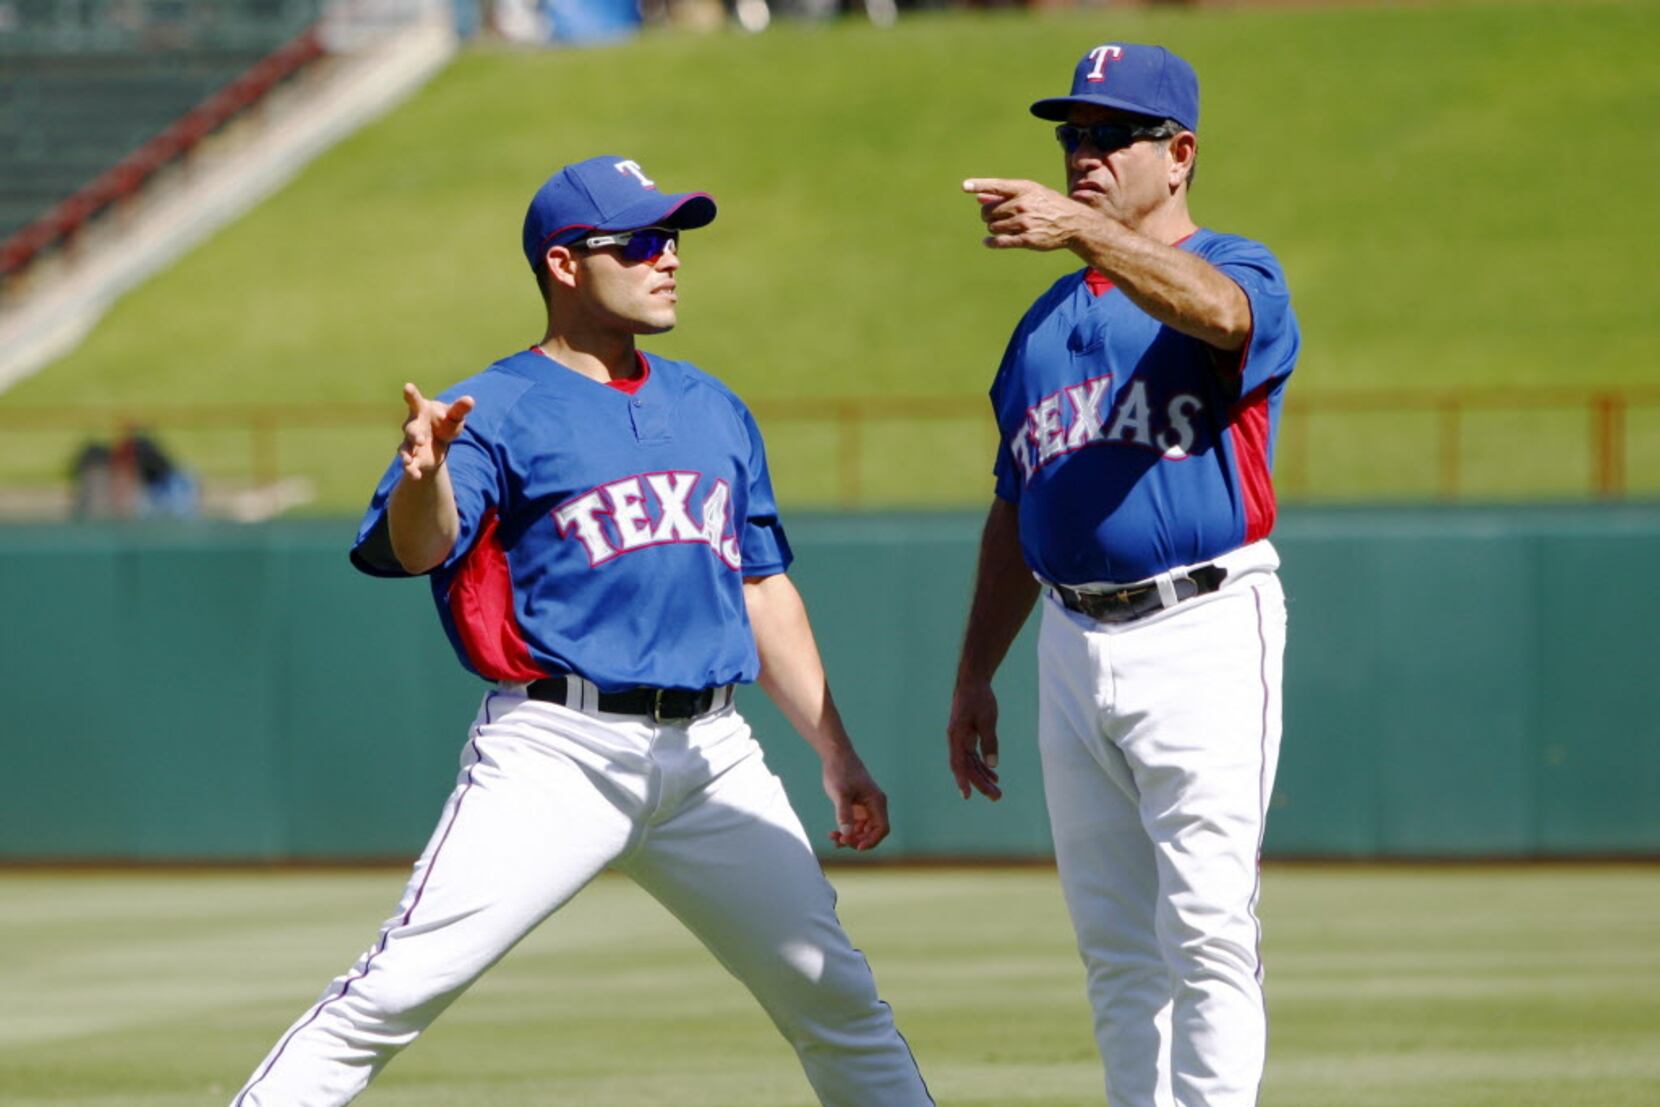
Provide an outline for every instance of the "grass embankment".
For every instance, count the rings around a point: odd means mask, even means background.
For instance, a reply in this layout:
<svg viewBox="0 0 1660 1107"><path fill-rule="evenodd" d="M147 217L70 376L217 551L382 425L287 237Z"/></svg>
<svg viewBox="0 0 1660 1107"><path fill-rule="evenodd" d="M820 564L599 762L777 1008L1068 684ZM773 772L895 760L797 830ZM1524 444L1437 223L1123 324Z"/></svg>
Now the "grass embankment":
<svg viewBox="0 0 1660 1107"><path fill-rule="evenodd" d="M0 416L21 405L241 403L282 406L383 403L384 424L283 435L281 463L321 484L320 508L356 510L391 451L405 378L435 389L540 336L535 293L517 246L528 194L559 163L604 151L638 157L667 188L708 188L723 204L720 220L687 240L681 326L652 347L696 360L756 401L839 396L940 397L968 407L963 419L869 426L858 480L876 502L981 503L989 492L990 422L978 404L1014 319L1070 258L984 251L972 202L957 189L967 175L1059 177L1059 151L1025 105L1064 86L1073 59L1102 37L1168 42L1197 63L1205 95L1201 167L1193 202L1200 222L1266 240L1285 261L1306 338L1296 389L1321 392L1453 386L1627 385L1660 382L1660 325L1651 257L1641 244L1660 238L1651 185L1660 164L1660 13L1648 3L1553 4L1078 12L1049 15L926 14L885 32L853 20L829 27L781 26L760 36L652 34L625 45L577 52L468 52L409 103L322 157L287 189L120 303L79 351L0 398ZM1376 415L1315 420L1281 459L1290 492L1319 497L1432 492L1438 474L1435 416ZM1587 485L1586 418L1576 411L1475 419L1459 448L1467 487L1479 494L1575 494ZM833 426L772 419L767 423L785 502L831 499L837 480ZM0 463L0 478L42 479L62 469L74 436L38 433ZM210 472L247 470L250 453L243 433L173 434L186 458ZM1660 490L1660 410L1648 409L1631 424L1633 483Z"/></svg>

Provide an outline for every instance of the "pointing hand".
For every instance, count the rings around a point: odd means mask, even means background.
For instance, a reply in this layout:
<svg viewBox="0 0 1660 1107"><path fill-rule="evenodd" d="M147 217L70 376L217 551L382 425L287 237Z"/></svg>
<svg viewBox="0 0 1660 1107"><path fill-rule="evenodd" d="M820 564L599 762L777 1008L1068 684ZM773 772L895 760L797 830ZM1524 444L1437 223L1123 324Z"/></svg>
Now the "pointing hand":
<svg viewBox="0 0 1660 1107"><path fill-rule="evenodd" d="M444 463L449 444L462 432L466 417L475 406L471 396L464 396L448 404L435 400L427 400L413 383L406 383L402 392L410 414L403 424L404 440L399 452L406 475L413 480L421 480Z"/></svg>
<svg viewBox="0 0 1660 1107"><path fill-rule="evenodd" d="M987 178L965 180L962 185L963 192L974 194L981 207L980 215L990 233L982 240L986 246L994 248L1022 248L1043 251L1069 247L1077 236L1080 222L1093 214L1087 206L1033 181Z"/></svg>

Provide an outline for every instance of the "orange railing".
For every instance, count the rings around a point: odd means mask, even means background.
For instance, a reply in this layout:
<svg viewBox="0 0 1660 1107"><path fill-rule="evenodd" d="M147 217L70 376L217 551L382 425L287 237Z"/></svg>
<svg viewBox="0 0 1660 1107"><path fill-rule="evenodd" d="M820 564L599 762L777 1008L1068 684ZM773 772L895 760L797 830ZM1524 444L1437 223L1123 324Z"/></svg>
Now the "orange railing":
<svg viewBox="0 0 1660 1107"><path fill-rule="evenodd" d="M386 439L389 420L396 440L397 405L360 404L290 405L218 404L162 407L150 405L13 408L0 413L10 431L66 431L117 438L137 428L164 438L172 431L234 431L245 435L248 449L246 471L255 483L270 484L283 477L285 468L279 453L279 435L288 430L349 427L379 430Z"/></svg>
<svg viewBox="0 0 1660 1107"><path fill-rule="evenodd" d="M1432 496L1452 500L1468 495L1468 427L1479 417L1525 412L1556 412L1581 423L1572 436L1580 443L1553 460L1563 469L1584 469L1577 493L1607 499L1623 498L1632 492L1630 470L1634 442L1642 442L1645 459L1660 450L1660 387L1625 388L1468 389L1291 393L1284 411L1275 478L1284 499L1329 497L1317 474L1314 438L1323 421L1390 416L1382 436L1339 425L1345 447L1364 455L1375 452L1383 437L1399 439L1406 417L1429 418L1432 429L1410 432L1421 453L1432 451L1434 475L1427 483ZM280 453L283 432L327 428L359 428L389 445L395 438L401 407L391 404L135 406L0 409L0 419L9 432L51 431L114 435L139 426L165 440L172 431L236 432L246 438L245 472L256 484L272 484L294 468ZM750 405L775 445L800 424L834 427L830 464L835 503L852 507L876 501L866 487L868 437L879 427L955 423L983 438L986 458L993 442L988 401L978 396L757 399ZM1655 416L1640 435L1632 434L1632 417L1638 411ZM1639 492L1660 493L1660 472L1640 482ZM977 499L987 487L982 479L964 493ZM1525 486L1507 494L1527 494Z"/></svg>
<svg viewBox="0 0 1660 1107"><path fill-rule="evenodd" d="M1276 478L1283 494L1291 498L1318 494L1310 453L1314 421L1362 414L1435 415L1436 496L1456 500L1464 494L1465 429L1472 416L1529 411L1563 410L1585 419L1585 449L1590 479L1583 491L1600 498L1618 499L1628 495L1629 417L1633 409L1660 409L1660 387L1633 388L1467 389L1290 393L1284 411ZM844 397L815 400L762 400L751 404L763 426L774 420L829 422L837 428L836 462L838 501L848 505L863 503L864 441L867 428L878 423L979 422L990 425L990 407L983 397Z"/></svg>
<svg viewBox="0 0 1660 1107"><path fill-rule="evenodd" d="M1585 420L1583 428L1589 482L1584 491L1601 498L1622 498L1629 493L1630 417L1634 409L1660 409L1660 386L1620 388L1461 388L1288 394L1280 437L1281 450L1276 475L1285 493L1293 497L1311 492L1310 432L1313 421L1365 414L1433 415L1435 422L1436 493L1443 499L1458 499L1464 494L1464 434L1472 416L1548 411L1564 412Z"/></svg>

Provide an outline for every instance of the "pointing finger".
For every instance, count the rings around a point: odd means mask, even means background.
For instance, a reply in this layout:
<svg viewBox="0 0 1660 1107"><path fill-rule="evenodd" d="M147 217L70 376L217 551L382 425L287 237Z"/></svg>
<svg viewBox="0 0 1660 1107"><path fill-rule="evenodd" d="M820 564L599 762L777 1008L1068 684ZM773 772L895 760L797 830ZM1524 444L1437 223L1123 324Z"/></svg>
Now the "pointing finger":
<svg viewBox="0 0 1660 1107"><path fill-rule="evenodd" d="M457 428L474 407L474 399L470 396L462 396L450 404L444 418L446 423L453 429Z"/></svg>
<svg viewBox="0 0 1660 1107"><path fill-rule="evenodd" d="M981 202L988 202L988 198L1005 198L1017 195L1028 182L1018 180L994 178L973 178L963 181L962 188L964 192L980 194Z"/></svg>

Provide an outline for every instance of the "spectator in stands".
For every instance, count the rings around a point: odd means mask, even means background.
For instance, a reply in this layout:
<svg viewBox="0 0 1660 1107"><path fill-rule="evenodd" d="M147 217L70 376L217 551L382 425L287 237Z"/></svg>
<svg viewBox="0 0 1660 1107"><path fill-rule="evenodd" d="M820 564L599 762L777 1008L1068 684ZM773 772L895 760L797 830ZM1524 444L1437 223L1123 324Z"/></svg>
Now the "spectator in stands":
<svg viewBox="0 0 1660 1107"><path fill-rule="evenodd" d="M70 469L74 485L73 514L78 518L188 518L197 514L198 492L196 479L176 464L149 434L137 428L127 431L113 446L91 441L78 452Z"/></svg>
<svg viewBox="0 0 1660 1107"><path fill-rule="evenodd" d="M76 518L106 518L115 515L112 479L111 450L107 444L92 441L83 445L71 462L70 475L73 487L72 515Z"/></svg>

